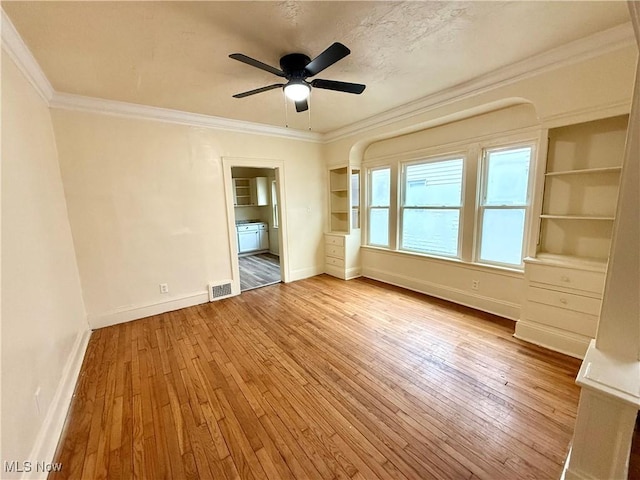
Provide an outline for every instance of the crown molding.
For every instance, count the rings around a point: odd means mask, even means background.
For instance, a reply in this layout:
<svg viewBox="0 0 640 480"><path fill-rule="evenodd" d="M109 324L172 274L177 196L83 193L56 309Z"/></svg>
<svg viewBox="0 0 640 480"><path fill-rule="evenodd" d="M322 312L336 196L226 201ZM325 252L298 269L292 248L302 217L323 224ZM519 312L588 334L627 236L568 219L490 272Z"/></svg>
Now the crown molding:
<svg viewBox="0 0 640 480"><path fill-rule="evenodd" d="M243 133L247 133L319 143L327 143L363 133L411 118L482 93L553 70L587 60L635 44L634 31L631 22L626 23L572 42L441 91L341 128L325 133L310 132L263 124L163 108L65 93L55 91L35 59L6 14L1 9L1 29L2 47L49 106L55 108L94 113L129 118L143 119Z"/></svg>
<svg viewBox="0 0 640 480"><path fill-rule="evenodd" d="M616 50L635 45L635 36L631 21L580 39L494 71L420 99L324 134L323 139L325 143L364 133L371 130L414 117L427 112L495 89L512 83L536 76L546 72L584 61Z"/></svg>
<svg viewBox="0 0 640 480"><path fill-rule="evenodd" d="M193 113L163 108L56 92L4 10L0 8L1 16L1 37L3 50L14 62L49 107L123 117L157 121L243 133L248 133L320 143L322 139L322 134L257 123Z"/></svg>
<svg viewBox="0 0 640 480"><path fill-rule="evenodd" d="M53 108L77 111L127 118L132 118L192 126L209 128L240 133L248 133L299 140L318 143L322 142L322 134L291 129L269 125L187 112L176 110L84 96L65 93L55 92L48 106Z"/></svg>
<svg viewBox="0 0 640 480"><path fill-rule="evenodd" d="M37 92L47 104L51 100L54 90L44 73L3 9L0 9L1 14L0 27L2 50L12 59L19 69L25 76Z"/></svg>

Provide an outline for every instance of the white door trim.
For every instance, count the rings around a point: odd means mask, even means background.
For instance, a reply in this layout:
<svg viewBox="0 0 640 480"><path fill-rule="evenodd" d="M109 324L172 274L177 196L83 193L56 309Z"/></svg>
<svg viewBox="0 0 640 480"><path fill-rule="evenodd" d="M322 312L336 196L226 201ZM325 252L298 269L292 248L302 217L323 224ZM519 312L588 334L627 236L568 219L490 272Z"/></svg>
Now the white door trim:
<svg viewBox="0 0 640 480"><path fill-rule="evenodd" d="M233 195L232 167L267 168L275 170L279 199L278 205L279 223L278 233L280 252L280 266L282 282L286 283L290 281L290 271L288 257L288 236L286 208L284 161L272 159L235 157L222 157L223 172L228 226L229 250L231 255L232 277L232 291L234 295L240 294L240 283L237 241Z"/></svg>

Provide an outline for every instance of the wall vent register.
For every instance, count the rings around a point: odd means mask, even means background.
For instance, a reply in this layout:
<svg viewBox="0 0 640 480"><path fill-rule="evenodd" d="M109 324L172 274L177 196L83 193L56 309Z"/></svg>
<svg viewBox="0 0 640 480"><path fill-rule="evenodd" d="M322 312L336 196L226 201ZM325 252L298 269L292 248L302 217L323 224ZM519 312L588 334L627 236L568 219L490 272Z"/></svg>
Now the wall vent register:
<svg viewBox="0 0 640 480"><path fill-rule="evenodd" d="M214 301L226 298L232 295L231 282L227 282L220 284L209 284L209 301Z"/></svg>

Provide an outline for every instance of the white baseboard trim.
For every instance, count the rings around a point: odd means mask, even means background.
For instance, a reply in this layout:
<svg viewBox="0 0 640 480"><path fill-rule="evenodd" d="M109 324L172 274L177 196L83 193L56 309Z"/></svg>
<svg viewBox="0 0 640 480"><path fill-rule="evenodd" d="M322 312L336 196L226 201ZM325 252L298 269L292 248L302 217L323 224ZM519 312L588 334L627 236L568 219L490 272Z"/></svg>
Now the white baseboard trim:
<svg viewBox="0 0 640 480"><path fill-rule="evenodd" d="M599 480L591 475L587 475L569 469L570 457L571 459L572 446L567 455L560 478L559 480Z"/></svg>
<svg viewBox="0 0 640 480"><path fill-rule="evenodd" d="M529 322L525 320L519 320L516 325L514 337L572 357L583 359L589 345L591 338L585 336L565 331L536 323Z"/></svg>
<svg viewBox="0 0 640 480"><path fill-rule="evenodd" d="M472 293L462 290L427 281L372 268L364 268L361 276L404 288L469 307L516 321L520 316L521 305Z"/></svg>
<svg viewBox="0 0 640 480"><path fill-rule="evenodd" d="M325 265L324 273L328 274L335 277L345 280L350 280L362 276L360 267L353 267L345 270L343 267L338 267L331 265Z"/></svg>
<svg viewBox="0 0 640 480"><path fill-rule="evenodd" d="M289 281L294 281L312 277L324 273L324 265L316 265L316 266L299 269L293 270L290 271L290 276Z"/></svg>
<svg viewBox="0 0 640 480"><path fill-rule="evenodd" d="M347 279L345 273L344 268L331 265L325 265L325 268L324 273L332 276L338 278L345 280Z"/></svg>
<svg viewBox="0 0 640 480"><path fill-rule="evenodd" d="M56 450L65 422L80 371L85 355L91 333L90 329L78 333L62 373L61 377L46 415L37 435L33 448L28 458L32 461L49 463L53 461ZM36 472L34 467L33 472L25 472L20 478L26 480L47 479L47 472Z"/></svg>
<svg viewBox="0 0 640 480"><path fill-rule="evenodd" d="M184 308L209 302L208 292L204 291L182 296L172 298L165 301L115 310L104 314L96 315L89 315L88 320L92 329L96 329L118 324Z"/></svg>
<svg viewBox="0 0 640 480"><path fill-rule="evenodd" d="M360 267L354 267L346 270L346 279L349 280L362 276Z"/></svg>

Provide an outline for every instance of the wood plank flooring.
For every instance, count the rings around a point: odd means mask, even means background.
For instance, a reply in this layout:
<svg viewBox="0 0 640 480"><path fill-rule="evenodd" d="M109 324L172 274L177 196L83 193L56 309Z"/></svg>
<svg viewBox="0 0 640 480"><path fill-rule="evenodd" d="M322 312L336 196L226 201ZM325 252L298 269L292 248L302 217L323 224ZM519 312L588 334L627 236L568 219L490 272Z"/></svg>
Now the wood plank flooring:
<svg viewBox="0 0 640 480"><path fill-rule="evenodd" d="M535 347L513 338L513 322L369 280L359 279L346 282L323 275L311 279L253 290L228 299L95 331L92 335L56 459L64 468L50 478L227 479L551 479L559 476L573 430L579 390L573 383L580 361Z"/></svg>
<svg viewBox="0 0 640 480"><path fill-rule="evenodd" d="M239 270L241 291L244 291L280 282L281 277L279 257L270 253L258 254L239 257Z"/></svg>

